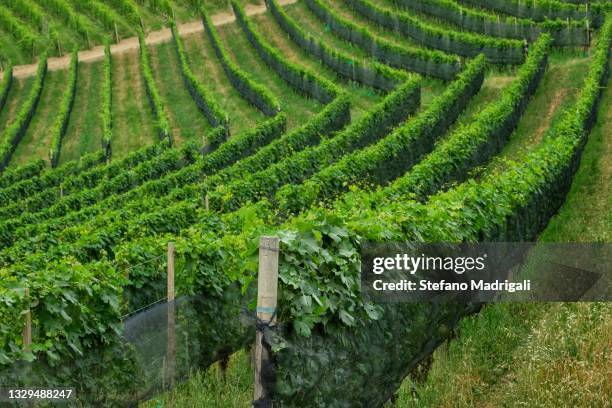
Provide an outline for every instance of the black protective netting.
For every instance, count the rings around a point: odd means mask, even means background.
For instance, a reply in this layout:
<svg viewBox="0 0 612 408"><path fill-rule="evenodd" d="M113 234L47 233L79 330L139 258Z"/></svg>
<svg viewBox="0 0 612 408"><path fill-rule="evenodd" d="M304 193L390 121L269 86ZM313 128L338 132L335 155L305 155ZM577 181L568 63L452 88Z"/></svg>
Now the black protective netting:
<svg viewBox="0 0 612 408"><path fill-rule="evenodd" d="M442 342L447 339L451 331L461 317L477 311L481 307L477 304L448 303L444 304L426 303L396 303L383 306L384 318L356 327L340 327L333 333L308 337L296 335L294 331L279 327L268 337L272 348L282 348L273 355L276 363L276 381L265 385L273 389L273 401L282 402L282 406L302 407L308 406L359 407L381 406L390 399L405 377Z"/></svg>
<svg viewBox="0 0 612 408"><path fill-rule="evenodd" d="M37 388L60 387L71 387L75 389L76 406L92 406L101 407L134 406L168 389L173 385L188 378L194 370L206 368L215 361L226 359L232 352L252 342L254 335L254 322L249 318L239 290L229 287L223 295L214 298L196 297L182 297L170 302L163 300L126 316L119 332L107 344L87 344L77 358L61 358L48 354L39 354L34 362L23 361L0 368L0 387L33 387Z"/></svg>

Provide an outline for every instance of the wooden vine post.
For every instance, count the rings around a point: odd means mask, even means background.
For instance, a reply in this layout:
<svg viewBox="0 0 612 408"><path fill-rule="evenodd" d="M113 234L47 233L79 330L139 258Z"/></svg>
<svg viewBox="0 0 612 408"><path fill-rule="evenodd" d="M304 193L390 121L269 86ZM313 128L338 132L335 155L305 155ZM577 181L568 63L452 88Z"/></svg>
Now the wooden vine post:
<svg viewBox="0 0 612 408"><path fill-rule="evenodd" d="M175 275L174 263L175 253L175 247L173 242L168 242L167 259L167 320L167 348L165 369L166 385L172 385L174 379L175 373L176 356L175 349Z"/></svg>
<svg viewBox="0 0 612 408"><path fill-rule="evenodd" d="M263 236L260 238L259 253L258 286L256 314L259 328L263 324L270 326L276 326L276 316L278 281L279 255L279 237L271 237ZM254 393L254 401L258 401L269 397L266 393L265 387L262 381L262 368L269 364L270 356L268 350L263 344L264 332L258 328L256 335L254 361L255 370Z"/></svg>
<svg viewBox="0 0 612 408"><path fill-rule="evenodd" d="M586 28L587 44L585 47L585 52L587 51L589 46L591 42L591 30L589 22L589 5L587 1L586 8Z"/></svg>
<svg viewBox="0 0 612 408"><path fill-rule="evenodd" d="M32 341L32 326L31 311L29 306L30 302L30 297L29 288L25 287L25 298L28 304L28 307L24 316L25 318L23 334L22 339L23 337L23 349L25 352L29 352Z"/></svg>
<svg viewBox="0 0 612 408"><path fill-rule="evenodd" d="M118 28L116 23L114 23L114 28L115 40L115 44L117 44L119 43L119 39Z"/></svg>
<svg viewBox="0 0 612 408"><path fill-rule="evenodd" d="M174 301L175 296L174 279L174 263L175 247L173 242L168 243L167 261L167 292L168 302Z"/></svg>

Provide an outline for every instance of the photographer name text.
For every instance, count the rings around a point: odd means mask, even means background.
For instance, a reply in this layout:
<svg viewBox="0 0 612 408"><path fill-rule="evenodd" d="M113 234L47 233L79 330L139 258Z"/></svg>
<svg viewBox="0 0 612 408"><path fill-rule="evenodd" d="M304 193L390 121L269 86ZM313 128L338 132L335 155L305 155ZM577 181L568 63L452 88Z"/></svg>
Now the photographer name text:
<svg viewBox="0 0 612 408"><path fill-rule="evenodd" d="M425 280L425 279L417 281L402 280L395 282L388 282L378 279L372 283L373 289L377 291L400 292L433 291L437 292L474 291L490 291L494 292L505 291L511 293L531 290L531 284L530 280L524 280L521 282L511 282L507 280L502 281L498 280L489 282L482 280L471 280L468 282L448 282L443 280L437 281Z"/></svg>

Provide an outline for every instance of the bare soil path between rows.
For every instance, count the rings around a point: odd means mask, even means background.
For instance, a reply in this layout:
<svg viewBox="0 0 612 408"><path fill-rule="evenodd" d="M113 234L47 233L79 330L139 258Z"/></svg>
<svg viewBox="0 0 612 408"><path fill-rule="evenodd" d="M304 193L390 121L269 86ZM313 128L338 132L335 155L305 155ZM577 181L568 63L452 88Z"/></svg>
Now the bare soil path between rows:
<svg viewBox="0 0 612 408"><path fill-rule="evenodd" d="M111 45L111 53L114 55L134 50L139 48L139 42L137 37L122 39L119 43ZM169 27L164 29L148 33L146 37L146 45L152 45L171 41L172 35ZM90 62L102 60L104 56L104 46L97 46L87 50L79 51L79 62ZM178 31L181 36L199 32L204 30L201 20L190 22L178 25ZM19 65L13 68L13 76L16 78L23 78L35 75L38 64ZM68 54L61 57L48 58L48 70L52 70L68 69L70 61L70 55ZM231 23L235 21L235 17L232 12L226 11L211 16L214 25L219 26ZM245 11L248 16L258 15L266 12L266 8L265 4L257 5L249 4L245 6ZM288 5L297 2L297 0L279 0L279 4L284 5ZM0 80L4 74L0 73Z"/></svg>

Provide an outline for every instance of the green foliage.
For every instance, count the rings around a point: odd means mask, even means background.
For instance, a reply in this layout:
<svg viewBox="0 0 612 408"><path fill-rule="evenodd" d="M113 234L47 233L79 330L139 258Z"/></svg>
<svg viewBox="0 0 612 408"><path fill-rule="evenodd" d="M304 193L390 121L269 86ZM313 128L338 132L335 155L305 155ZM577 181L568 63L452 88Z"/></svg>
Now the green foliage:
<svg viewBox="0 0 612 408"><path fill-rule="evenodd" d="M256 51L269 68L274 71L291 86L301 93L311 97L323 103L328 103L332 100L341 92L337 86L311 71L305 69L291 62L265 40L248 19L240 4L236 1L232 1L232 6L236 16L237 22L245 33L251 44Z"/></svg>
<svg viewBox="0 0 612 408"><path fill-rule="evenodd" d="M57 28L57 24L50 23L49 18L39 4L32 0L8 0L3 3L15 15L20 17L22 21L26 24L28 29L34 29L38 32L30 32L36 36L34 49L29 50L31 55L38 50L35 49L44 50L46 47L49 52L59 43Z"/></svg>
<svg viewBox="0 0 612 408"><path fill-rule="evenodd" d="M258 83L246 72L240 69L228 56L210 17L205 8L201 8L203 24L217 56L221 63L229 80L240 94L252 104L263 112L266 116L274 116L281 111L280 103L274 95L264 86Z"/></svg>
<svg viewBox="0 0 612 408"><path fill-rule="evenodd" d="M606 82L612 20L603 27L604 36L598 45L588 78L574 109L567 111L563 126L555 127L556 137L548 139L523 162L515 164L501 174L490 174L480 182L468 182L455 189L436 195L426 205L398 199L384 208L351 213L322 211L312 212L292 222L289 227L276 232L282 241L280 273L281 282L280 321L289 322L271 343L276 350L277 372L276 397L286 406L303 405L306 400L335 405L377 405L381 389L394 390L402 376L448 335L448 328L454 326L458 318L474 310L470 305L452 304L415 304L374 306L363 301L360 290L359 241L501 241L530 240L543 228L562 202L580 157L580 150L590 126L602 87ZM362 359L366 350L380 350L383 359ZM372 383L377 383L377 393L363 392ZM340 383L348 369L353 381ZM346 392L338 395L339 386ZM388 349L398 353L389 355Z"/></svg>
<svg viewBox="0 0 612 408"><path fill-rule="evenodd" d="M332 137L325 140L317 146L307 148L300 152L259 172L218 187L215 191L209 193L210 202L213 208L224 211L236 210L249 201L253 201L272 196L277 189L286 184L300 182L320 169L333 163L350 152L372 144L387 134L395 127L418 108L420 100L420 77L415 77L402 85L390 94L372 110L358 121Z"/></svg>
<svg viewBox="0 0 612 408"><path fill-rule="evenodd" d="M574 21L550 20L540 23L527 19L492 14L484 10L466 7L454 0L393 0L396 5L431 15L450 22L470 31L480 33L488 36L518 39L526 39L534 42L542 32L548 32L552 35L555 45L588 45L588 35L586 31L586 25L584 21Z"/></svg>
<svg viewBox="0 0 612 408"><path fill-rule="evenodd" d="M157 202L143 199L142 194L138 195L139 201L118 211L108 211L108 207L102 206L106 211L103 216L74 228L67 228L58 233L42 233L50 224L38 225L38 239L35 245L27 244L26 236L32 234L32 230L25 234L23 242L16 242L11 249L4 250L2 256L5 263L15 262L18 254L23 254L36 250L44 251L45 257L53 257L56 253L65 255L67 251L84 260L99 256L101 250L113 251L119 240L125 240L150 233L171 232L178 232L183 228L196 223L201 225L210 222L210 217L203 211L196 211L206 190L232 179L237 180L284 158L286 154L293 154L294 149L301 149L319 140L322 132L329 131L342 127L349 119L349 106L345 97L333 102L311 122L274 142L233 166L205 179L203 183L195 188L187 186L173 191L171 196ZM411 84L396 92L395 101L399 100L398 95L408 99L415 85ZM50 248L59 242L72 248ZM212 231L216 230L214 222L207 230ZM82 235L88 238L76 242ZM395 99L388 97L391 102Z"/></svg>
<svg viewBox="0 0 612 408"><path fill-rule="evenodd" d="M106 2L113 6L117 10L123 15L127 17L130 23L137 27L141 26L140 12L137 4L130 0L106 0Z"/></svg>
<svg viewBox="0 0 612 408"><path fill-rule="evenodd" d="M516 164L502 174L492 174L481 182L469 182L451 191L434 196L426 205L398 199L381 209L358 211L335 211L315 210L293 220L274 232L261 228L233 238L225 237L226 242L252 242L246 249L226 247L233 264L216 266L225 273L241 267L249 277L255 273L255 265L248 256L256 253L255 239L261 233L281 236L281 250L279 320L287 323L280 338L272 343L277 351L277 396L287 405L299 405L307 401L349 401L371 405L362 398L374 398L371 393L362 392L371 381L392 390L407 368L415 364L424 346L433 347L449 333L443 327L452 327L459 317L471 311L469 307L440 305L437 309L428 305L379 308L363 302L360 293L359 243L363 241L379 242L408 240L429 241L527 240L540 230L561 203L573 169L579 157L578 153L599 95L606 79L611 23L603 31L608 33L599 45L584 90L575 106L567 115L567 126L558 127L558 136L548 140L524 162ZM397 350L397 354L383 360L358 361L362 366L361 376L354 371L355 360L365 354L364 349ZM342 386L351 390L338 396L339 378L345 379ZM197 240L194 230L184 233L185 241ZM346 383L345 369L351 370L353 382ZM406 317L404 324L397 321Z"/></svg>
<svg viewBox="0 0 612 408"><path fill-rule="evenodd" d="M23 240L14 244L12 248L2 253L4 260L15 260L14 254L25 254L30 251L43 251L46 257L52 257L56 254L69 252L79 256L84 260L99 256L102 251L112 252L119 242L150 234L168 232L178 233L182 229L193 224L211 224L205 230L212 232L217 230L217 223L213 222L214 218L201 207L204 195L213 188L231 180L238 180L280 161L300 150L319 141L327 133L344 126L349 121L349 104L345 98L340 98L327 106L322 113L301 128L293 131L233 165L205 178L200 184L183 186L179 181L171 180L176 187L167 186L157 194L170 194L159 200L144 199L142 192L138 195L139 199L114 211L109 211L108 206L100 205L105 210L102 216L92 220L91 213L81 214L79 219L87 222L73 228L67 228L56 232L42 233L54 222L36 226L38 232L22 230ZM36 234L39 238L36 244L28 244L26 236ZM59 242L71 248L53 248ZM82 235L88 236L85 241L78 241ZM60 219L60 226L67 221ZM78 249L87 247L85 251ZM111 202L117 202L115 197Z"/></svg>
<svg viewBox="0 0 612 408"><path fill-rule="evenodd" d="M165 13L167 17L173 17L174 12L173 7L171 1L167 0L150 0L146 2L148 7L156 11L160 12ZM140 0L141 4L144 1Z"/></svg>
<svg viewBox="0 0 612 408"><path fill-rule="evenodd" d="M609 85L603 92L597 116L597 122L590 135L580 162L580 166L572 184L568 197L562 208L548 224L545 231L537 237L540 242L593 242L604 243L612 241L612 214L609 210L609 204L612 199L612 185L607 181L611 169L610 163L611 157L605 153L612 141L609 137L612 120L612 89Z"/></svg>
<svg viewBox="0 0 612 408"><path fill-rule="evenodd" d="M24 24L7 9L3 6L0 10L0 27L4 29L7 33L10 33L17 41L20 46L20 48L26 52L33 52L35 45L37 42L37 34L30 29L30 27Z"/></svg>
<svg viewBox="0 0 612 408"><path fill-rule="evenodd" d="M593 124L602 88L607 84L609 51L612 38L612 19L608 19L602 30L582 91L573 107L565 112L561 122L554 128L553 133L542 145L528 155L522 163L515 163L502 173L489 175L480 183L469 182L430 201L429 206L437 209L435 214L442 222L441 227L460 215L463 219L459 223L453 222L455 227L454 238L464 240L471 236L486 240L512 240L516 239L529 240L545 226L550 216L555 213L563 201L580 158L580 153L590 129ZM442 215L442 202L450 202L461 203L460 213L456 210L451 214Z"/></svg>
<svg viewBox="0 0 612 408"><path fill-rule="evenodd" d="M59 102L60 106L54 122L50 130L51 140L51 146L49 155L50 161L52 167L57 167L61 148L62 139L65 133L73 106L77 83L78 63L78 51L74 50L71 57L67 80L67 87Z"/></svg>
<svg viewBox="0 0 612 408"><path fill-rule="evenodd" d="M3 76L2 81L0 84L0 112L7 100L9 92L13 83L13 70L12 65L9 64L3 71Z"/></svg>
<svg viewBox="0 0 612 408"><path fill-rule="evenodd" d="M54 14L67 23L81 35L88 38L91 28L82 15L78 14L70 4L65 0L39 0L40 5L46 8L50 13Z"/></svg>
<svg viewBox="0 0 612 408"><path fill-rule="evenodd" d="M32 234L34 229L41 227L48 229L61 228L70 223L82 222L97 214L118 208L130 202L138 202L145 206L140 211L145 213L151 204L143 199L149 195L164 196L177 189L176 196L170 197L165 206L174 202L186 192L178 188L202 179L206 174L211 174L252 154L260 147L280 136L285 130L285 116L282 114L268 120L252 130L233 137L221 145L218 149L191 165L182 167L181 164L163 157L160 163L169 163L171 169L180 169L160 178L161 174L154 177L160 179L151 180L136 188L119 181L136 180L134 171L126 171L116 180L107 182L105 187L101 185L94 189L75 194L68 200L63 200L55 205L37 213L26 213L18 218L0 223L0 241L5 247L15 240L15 232L24 238ZM156 167L155 163L146 162L141 165L145 174L152 174L166 171ZM113 186L123 188L126 194L105 196ZM188 148L184 157L190 161L195 159ZM46 221L45 225L28 225L41 223Z"/></svg>
<svg viewBox="0 0 612 408"><path fill-rule="evenodd" d="M36 2L32 0L7 0L5 3L7 7L11 9L14 13L19 15L25 20L31 23L35 26L37 30L44 31L47 18L44 16L44 12Z"/></svg>
<svg viewBox="0 0 612 408"><path fill-rule="evenodd" d="M226 129L226 137L229 137L229 116L221 107L216 98L210 90L195 77L192 71L186 54L184 50L183 44L174 24L172 24L171 28L173 36L173 42L177 53L182 74L185 84L190 94L200 110L204 113L210 123L214 128L219 127Z"/></svg>
<svg viewBox="0 0 612 408"><path fill-rule="evenodd" d="M163 175L181 168L194 161L193 154L188 150L166 149L163 153L153 157L149 161L135 162L133 168L116 165L109 167L110 171L106 172L110 177L100 180L89 181L95 186L88 189L85 183L88 179L87 177L74 179L74 183L67 182L67 190L72 193L62 197L57 190L64 187L54 188L36 195L24 202L32 206L31 212L24 211L22 206L20 217L15 216L20 206L16 205L3 208L3 216L9 216L9 220L3 223L2 228L11 225L18 225L24 220L33 218L42 219L52 216L60 216L88 205L92 205L110 195L127 191L149 180L156 179Z"/></svg>
<svg viewBox="0 0 612 408"><path fill-rule="evenodd" d="M300 27L298 23L288 16L275 0L266 0L266 5L281 27L291 38L295 43L341 75L349 79L371 87L384 90L389 91L407 79L407 75L402 71L392 69L385 65L374 62L369 63L356 60L349 56L333 48L305 33Z"/></svg>
<svg viewBox="0 0 612 408"><path fill-rule="evenodd" d="M158 135L161 140L166 140L172 144L172 136L168 117L165 111L165 104L156 85L150 62L150 58L145 40L144 34L141 30L139 33L140 55L140 64L146 91L155 121L155 125Z"/></svg>
<svg viewBox="0 0 612 408"><path fill-rule="evenodd" d="M247 177L264 170L270 166L283 160L309 147L317 145L350 123L350 103L346 95L340 95L326 106L323 110L306 123L298 128L291 131L262 148L252 155L244 158L233 165L208 176L199 187L202 192L211 191L214 187Z"/></svg>
<svg viewBox="0 0 612 408"><path fill-rule="evenodd" d="M220 145L228 140L228 136L226 128L222 127L223 126L218 126L209 132L206 137L206 144L203 148L203 154L209 153L217 149Z"/></svg>
<svg viewBox="0 0 612 408"><path fill-rule="evenodd" d="M81 236L87 237L86 242L82 240L71 245L70 249L61 249L58 253L71 253L83 260L88 259L103 250L112 251L112 247L117 244L118 240L150 233L176 232L189 225L197 223L201 225L209 219L206 214L199 215L195 210L201 203L202 192L191 189L185 189L186 197L183 193L180 199L168 200L168 204L181 200L181 204L169 206L158 203L159 212L154 211L149 202L143 202L148 213L140 217L138 211L107 213L107 217L89 225L86 233L83 225L76 229L67 229L59 235L53 234L49 237L40 236L36 246L57 242L68 243ZM375 112L361 120L359 124L353 126L352 131L342 138L342 143L329 144L326 148L333 151L332 156L344 150L355 148L368 143L369 138L384 132L406 116L406 111L414 110L418 102L419 80L415 79L406 83L388 96ZM325 125L330 118L332 126L337 127L335 116L341 118L343 124L348 118L348 103L335 104L335 109L330 109L323 118ZM281 151L270 148L250 159L246 162L260 166L267 162L260 160L266 156L279 161ZM264 184L258 186L254 183L251 188L254 199L269 187ZM10 262L15 260L11 253L18 253L27 248L19 246L15 251L5 251L5 260ZM237 181L239 178L236 170L241 170L245 177L253 167L244 165L233 171ZM48 245L44 256L49 257L58 250L50 251ZM302 136L296 131L295 141L299 142ZM205 182L206 187L199 187L200 191L212 185ZM304 129L312 133L312 126ZM279 163L293 163L286 159ZM313 151L307 154L315 158ZM291 177L300 177L296 172ZM212 178L220 181L218 176ZM211 227L207 230L215 230Z"/></svg>
<svg viewBox="0 0 612 408"><path fill-rule="evenodd" d="M421 156L431 150L436 139L443 134L456 119L481 87L484 77L486 62L482 55L472 61L453 83L426 109L397 129L389 136L366 148L344 156L340 161L318 172L301 185L289 185L279 189L275 196L275 201L283 212L298 212L314 205L318 200L327 199L349 188L350 184L360 182L372 182L376 184L382 184L396 178L420 160Z"/></svg>
<svg viewBox="0 0 612 408"><path fill-rule="evenodd" d="M255 169L264 167L270 163L262 160L280 161L283 157L283 152L291 152L292 146L304 148L300 144L313 142L304 141L304 137L316 139L320 137L321 126L330 129L342 126L348 119L348 105L345 101L334 105L336 109L331 109L316 122L309 124L299 131L295 131L238 164L207 179L198 187L189 186L173 191L173 195L157 202L141 197L135 208L127 208L117 211L106 211L103 216L74 228L67 228L59 233L49 234L39 233L36 245L16 242L13 248L2 252L2 257L5 263L15 262L17 255L36 250L44 251L44 257L52 257L56 254L72 253L83 260L98 257L102 250L112 252L119 241L153 233L170 232L178 233L181 229L193 224L203 225L212 222L207 231L216 231L215 224L204 210L195 211L201 204L204 190L224 181L222 175L226 178L233 176L237 180L243 175L247 175ZM58 248L50 248L59 242L63 244Z"/></svg>
<svg viewBox="0 0 612 408"><path fill-rule="evenodd" d="M260 147L264 146L285 132L286 128L286 115L280 114L267 120L254 129L232 137L220 145L219 148L212 153L204 157L204 160L200 169L201 175L214 173L216 171L256 152Z"/></svg>
<svg viewBox="0 0 612 408"><path fill-rule="evenodd" d="M65 164L54 171L45 172L39 177L34 177L15 184L4 190L0 190L0 204L4 207L0 208L0 220L16 216L25 210L32 212L41 210L50 206L62 199L61 193L66 196L93 188L99 184L109 180L145 162L149 162L164 154L167 149L163 144L156 144L131 153L123 159L104 165L104 152L100 151L94 154L97 160L94 164L101 164L90 168L79 164L83 160ZM188 145L185 149L185 156L189 157L191 153L189 149L193 145Z"/></svg>
<svg viewBox="0 0 612 408"><path fill-rule="evenodd" d="M107 157L110 157L111 152L112 130L113 125L112 114L112 57L109 43L107 40L104 50L103 75L102 82L102 109L100 113L100 117L102 125L102 146L106 153Z"/></svg>
<svg viewBox="0 0 612 408"><path fill-rule="evenodd" d="M590 19L597 28L602 24L606 9L605 5L596 3L589 5L589 9L583 4L578 5L566 3L556 0L537 0L529 2L522 2L519 0L462 0L468 3L477 6L486 8L517 17L529 19L540 22L543 21L559 19L564 20L568 19L579 20Z"/></svg>
<svg viewBox="0 0 612 408"><path fill-rule="evenodd" d="M45 168L47 163L41 159L39 160L35 160L29 163L16 167L8 169L0 175L0 186L3 190L8 188L12 188L13 184L21 182L37 176Z"/></svg>
<svg viewBox="0 0 612 408"><path fill-rule="evenodd" d="M6 128L0 136L0 171L2 171L7 165L15 148L25 133L38 104L42 90L47 71L47 61L46 54L41 55L33 85L26 99L23 103L12 123Z"/></svg>
<svg viewBox="0 0 612 408"><path fill-rule="evenodd" d="M392 390L410 367L446 337L458 318L475 309L469 305L440 305L420 304L378 307L363 301L360 290L359 244L364 241L425 240L529 239L546 221L563 198L564 185L571 179L571 169L579 158L578 152L598 97L606 81L611 24L608 25L593 59L592 69L576 108L567 112L567 126L561 126L556 136L549 139L523 163L518 163L503 173L491 175L482 181L467 183L456 189L435 196L425 205L401 199L382 209L345 212L317 209L291 220L279 228L271 228L263 223L237 234L218 235L210 232L211 226L222 233L227 230L213 214L207 218L209 223L192 228L175 237L180 272L177 280L183 293L195 290L213 295L228 284L225 277L249 286L256 272L256 238L263 233L274 233L281 237L281 246L279 319L284 325L273 341L277 366L276 398L285 405L303 406L306 402L331 403L369 406L379 404L386 393L370 393L366 385L374 383L379 390ZM145 252L157 252L171 237L164 236L144 247ZM135 243L118 250L124 260L137 259ZM18 341L20 332L14 332L9 318L1 329L13 335L7 335L8 341ZM47 260L42 256L27 265L44 270ZM380 350L378 359L369 358L371 350ZM103 261L97 268L114 268ZM0 314L13 309L0 306ZM95 310L101 316L107 316L105 310ZM351 381L346 381L346 372L351 372ZM338 393L340 385L346 392Z"/></svg>
<svg viewBox="0 0 612 408"><path fill-rule="evenodd" d="M79 1L74 3L76 8L81 12L87 12L104 26L105 29L112 32L118 27L123 27L125 26L115 11L107 5L97 0L89 0L87 1Z"/></svg>
<svg viewBox="0 0 612 408"><path fill-rule="evenodd" d="M568 111L552 137L520 163L511 164L502 174L493 174L437 195L425 204L409 201L411 191L401 191L382 208L340 207L329 210L316 208L275 228L277 207L264 201L227 216L202 211L203 192L211 191L212 206L222 203L232 209L251 200L269 196L280 184L298 182L351 151L373 143L417 106L417 78L398 86L376 109L354 125L328 138L348 122L348 99L340 93L312 122L279 138L285 129L285 114L278 114L255 130L225 140L221 135L208 141L218 149L196 159L193 147L181 154L172 149L124 174L118 164L104 181L91 178L97 171L65 181L76 193L81 183L94 185L39 213L30 213L0 225L3 245L18 241L13 249L1 253L5 268L0 270L0 364L34 356L21 353L19 315L28 302L41 329L32 348L52 359L89 348L101 341L111 342L119 322L122 287L134 292L150 283L153 269L143 267L125 280L120 268L161 255L168 240L176 241L180 293L202 293L216 300L234 281L242 284L248 301L253 297L247 291L256 275L256 238L264 232L281 236L279 320L284 324L273 344L278 370L277 398L285 405L379 405L387 393L371 393L366 386L374 384L381 390L391 390L414 362L445 338L458 318L473 310L469 305L410 305L378 307L363 301L360 291L359 244L365 241L421 241L530 240L562 203L588 130L593 123L599 94L607 82L611 21L602 31L587 81L575 106ZM425 113L414 118L403 130L317 174L314 179L327 187L305 196L311 201L297 205L305 209L323 196L348 187L331 179L350 184L371 174L377 182L389 180L414 161L430 143L417 144L419 133L435 136L448 126L482 82L483 58L478 57ZM549 39L533 44L531 52L508 91L470 127L459 130L452 149L436 150L451 156L435 166L469 166L468 157L496 140L482 138L483 134L501 138L512 129L541 74ZM235 331L214 334L234 347L239 346ZM299 82L292 67L287 69L285 77L309 90L314 82ZM397 168L381 165L388 158L404 160ZM440 183L449 175L437 174L422 178ZM31 289L31 302L24 299L22 287ZM383 358L370 359L372 351Z"/></svg>
<svg viewBox="0 0 612 408"><path fill-rule="evenodd" d="M411 38L415 41L428 47L468 57L474 57L483 52L490 62L501 64L521 64L524 60L524 46L521 41L488 37L483 35L447 29L429 24L403 11L395 11L388 8L381 7L368 0L345 0L353 9L373 21L381 25Z"/></svg>
<svg viewBox="0 0 612 408"><path fill-rule="evenodd" d="M450 80L461 70L459 57L448 55L439 51L396 45L371 33L366 27L362 27L338 14L323 2L319 0L307 0L306 4L318 17L326 23L326 27L330 27L340 37L361 47L372 55L372 57L388 65L423 74Z"/></svg>
<svg viewBox="0 0 612 408"><path fill-rule="evenodd" d="M70 353L81 354L84 350L102 342L113 339L119 328L121 289L125 282L125 278L104 264L90 264L86 267L70 258L61 263L48 263L46 273L32 275L31 270L15 268L0 271L0 302L2 314L6 313L6 306L10 305L8 319L2 319L0 331L0 361L4 362L18 358L32 359L33 355L22 351L21 341L22 311L29 306L34 318L33 323L41 337L35 336L31 348L32 352L45 354L52 360L57 360L61 354ZM29 298L25 298L24 288L28 287L30 292Z"/></svg>
<svg viewBox="0 0 612 408"><path fill-rule="evenodd" d="M378 192L382 197L372 196L372 205L379 207L385 205L389 202L413 194L415 199L425 200L428 195L434 193L446 183L452 180L458 181L466 178L473 167L483 163L502 148L509 137L516 127L531 97L536 90L547 66L547 57L550 46L550 37L544 34L532 47L525 63L520 68L514 81L502 93L499 99L486 107L482 112L478 113L470 123L458 128L437 146L435 150L415 166L409 173Z"/></svg>

